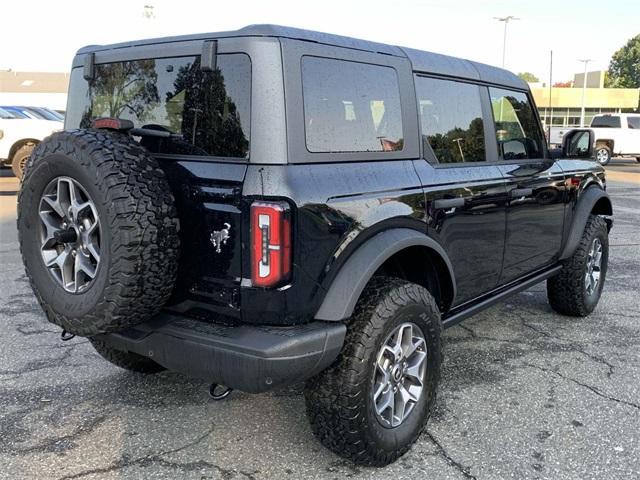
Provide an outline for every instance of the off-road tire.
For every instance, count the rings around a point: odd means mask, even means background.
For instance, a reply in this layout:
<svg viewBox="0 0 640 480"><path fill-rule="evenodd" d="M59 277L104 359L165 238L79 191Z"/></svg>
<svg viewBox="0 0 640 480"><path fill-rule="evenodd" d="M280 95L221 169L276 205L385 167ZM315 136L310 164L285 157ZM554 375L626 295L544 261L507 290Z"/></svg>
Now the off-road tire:
<svg viewBox="0 0 640 480"><path fill-rule="evenodd" d="M580 317L586 316L592 312L598 303L605 282L608 262L608 234L607 223L602 217L595 215L590 215L586 225L581 239L573 255L565 261L559 274L547 280L547 294L550 305L557 312L564 315ZM585 276L589 250L595 237L600 239L603 249L602 268L599 282L597 287L590 296L587 292L585 286Z"/></svg>
<svg viewBox="0 0 640 480"><path fill-rule="evenodd" d="M178 262L179 240L178 234L179 226L174 200L168 183L156 160L128 135L102 130L75 130L53 134L38 145L29 159L18 201L18 230L21 254L31 286L49 321L76 335L87 336L122 330L147 320L157 313L167 301L174 286ZM61 176L70 177L79 183L93 200L100 219L101 262L91 285L80 293L70 293L57 283L45 266L41 253L39 202L46 186L54 179Z"/></svg>
<svg viewBox="0 0 640 480"><path fill-rule="evenodd" d="M363 293L349 322L343 350L333 365L323 372L307 381L304 392L308 416L313 432L323 445L338 455L362 465L383 466L391 463L408 451L424 429L435 401L442 360L440 312L434 299L425 288L399 279L382 277L373 279ZM394 428L386 428L377 420L372 401L373 375L377 353L390 332L409 317L424 333L427 346L427 368L423 391L419 401L402 424Z"/></svg>
<svg viewBox="0 0 640 480"><path fill-rule="evenodd" d="M34 149L36 145L32 143L28 143L19 148L15 153L12 158L11 167L14 174L19 180L22 180L26 164Z"/></svg>
<svg viewBox="0 0 640 480"><path fill-rule="evenodd" d="M601 145L596 147L596 160L601 166L605 166L609 164L611 160L612 156L612 152L610 148L605 145ZM606 160L602 160L602 161L598 159L598 153L601 151L606 152Z"/></svg>
<svg viewBox="0 0 640 480"><path fill-rule="evenodd" d="M93 338L89 340L99 355L114 365L123 369L144 374L151 374L158 373L166 369L149 358L130 352L126 352L110 347L102 341Z"/></svg>

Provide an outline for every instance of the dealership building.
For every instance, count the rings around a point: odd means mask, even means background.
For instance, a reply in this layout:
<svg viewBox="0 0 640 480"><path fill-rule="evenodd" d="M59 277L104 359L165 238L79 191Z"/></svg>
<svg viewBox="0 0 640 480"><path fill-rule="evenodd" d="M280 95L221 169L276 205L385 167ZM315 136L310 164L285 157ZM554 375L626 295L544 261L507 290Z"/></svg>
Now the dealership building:
<svg viewBox="0 0 640 480"><path fill-rule="evenodd" d="M65 110L69 80L69 73L47 72L18 72L10 71L0 71L0 105L11 105L45 107L56 110Z"/></svg>
<svg viewBox="0 0 640 480"><path fill-rule="evenodd" d="M583 93L584 74L575 74L572 86L564 88L556 87L549 89L549 86L541 83L531 83L530 85L541 119L546 127L581 127L580 123ZM587 72L586 90L584 89L585 123L584 127L589 125L594 115L604 113L618 113L633 112L638 108L639 102L640 89L614 88L604 88L605 71Z"/></svg>

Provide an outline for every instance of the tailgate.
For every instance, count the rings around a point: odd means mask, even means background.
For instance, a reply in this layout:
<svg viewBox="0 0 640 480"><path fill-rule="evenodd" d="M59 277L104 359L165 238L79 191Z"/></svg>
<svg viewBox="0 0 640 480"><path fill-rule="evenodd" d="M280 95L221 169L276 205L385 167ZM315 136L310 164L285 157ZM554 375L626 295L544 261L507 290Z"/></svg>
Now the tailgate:
<svg viewBox="0 0 640 480"><path fill-rule="evenodd" d="M242 277L242 216L241 193L242 185L248 164L201 161L182 161L174 159L159 159L161 167L165 171L175 197L180 221L181 250L177 284L167 309L207 321L228 320L232 322L240 317L240 281Z"/></svg>

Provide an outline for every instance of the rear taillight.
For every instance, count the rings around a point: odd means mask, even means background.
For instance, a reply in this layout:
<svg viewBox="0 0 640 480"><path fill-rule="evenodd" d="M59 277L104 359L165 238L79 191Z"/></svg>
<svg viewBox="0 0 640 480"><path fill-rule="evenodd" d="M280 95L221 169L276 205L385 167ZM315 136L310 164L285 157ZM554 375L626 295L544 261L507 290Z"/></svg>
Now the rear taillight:
<svg viewBox="0 0 640 480"><path fill-rule="evenodd" d="M289 280L291 272L291 223L290 210L287 204L283 202L254 202L251 207L251 239L252 285L259 287L272 287L281 285Z"/></svg>

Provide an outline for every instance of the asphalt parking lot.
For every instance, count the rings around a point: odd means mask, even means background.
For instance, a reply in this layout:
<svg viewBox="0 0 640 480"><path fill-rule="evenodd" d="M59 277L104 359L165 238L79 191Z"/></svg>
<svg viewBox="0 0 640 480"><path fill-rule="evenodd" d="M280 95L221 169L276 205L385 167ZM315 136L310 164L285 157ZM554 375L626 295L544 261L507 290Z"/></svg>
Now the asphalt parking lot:
<svg viewBox="0 0 640 480"><path fill-rule="evenodd" d="M61 343L58 329L47 323L28 286L19 255L15 226L16 181L4 170L0 177L0 258L2 286L0 296L0 478L77 479L104 478L283 479L384 478L483 479L640 479L640 306L638 283L640 276L640 165L633 160L615 160L610 169L609 190L614 202L615 225L611 235L610 266L604 295L596 311L586 319L565 318L550 311L542 284L447 331L443 379L434 417L416 446L398 462L384 469L360 468L329 453L314 439L306 420L300 386L256 396L235 392L223 403L209 400L205 383L172 373L144 376L120 370L98 357L84 338Z"/></svg>

